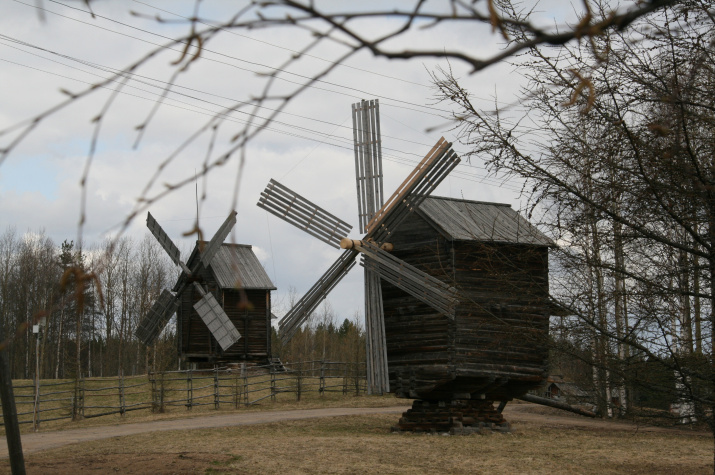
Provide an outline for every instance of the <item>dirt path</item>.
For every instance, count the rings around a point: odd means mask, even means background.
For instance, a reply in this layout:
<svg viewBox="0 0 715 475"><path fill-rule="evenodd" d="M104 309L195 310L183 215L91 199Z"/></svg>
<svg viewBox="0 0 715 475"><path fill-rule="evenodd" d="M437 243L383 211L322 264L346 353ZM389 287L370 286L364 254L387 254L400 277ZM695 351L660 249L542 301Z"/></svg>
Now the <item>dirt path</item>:
<svg viewBox="0 0 715 475"><path fill-rule="evenodd" d="M27 454L81 442L133 435L146 432L213 428L267 423L305 419L341 416L377 414L400 414L409 408L408 405L382 408L333 408L246 413L223 414L194 418L111 425L42 433L30 433L22 435L22 442L23 452ZM7 442L4 436L0 440L0 458L8 458Z"/></svg>
<svg viewBox="0 0 715 475"><path fill-rule="evenodd" d="M223 414L183 419L112 425L43 433L29 433L22 436L23 451L27 454L71 444L108 438L125 436L155 431L186 430L248 425L316 418L357 415L380 414L401 414L410 406L394 406L382 408L333 408L246 413ZM701 435L706 436L710 434L678 429L638 425L627 422L615 422L561 414L530 404L513 404L506 407L504 414L506 419L512 423L524 422L548 425L578 427L600 430L616 430L654 432L685 432L691 435ZM3 436L0 440L0 459L8 456L6 440Z"/></svg>

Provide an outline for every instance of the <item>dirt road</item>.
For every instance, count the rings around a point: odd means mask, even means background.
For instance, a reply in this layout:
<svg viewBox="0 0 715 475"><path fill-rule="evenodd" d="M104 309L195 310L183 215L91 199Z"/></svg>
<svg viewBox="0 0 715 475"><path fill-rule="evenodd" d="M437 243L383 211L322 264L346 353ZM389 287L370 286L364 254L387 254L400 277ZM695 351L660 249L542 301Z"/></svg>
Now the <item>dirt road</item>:
<svg viewBox="0 0 715 475"><path fill-rule="evenodd" d="M112 425L52 432L23 434L22 439L23 450L26 454L82 442L124 436L156 431L187 430L270 423L284 421L341 416L377 414L401 414L410 406L394 406L382 408L333 408L224 414L183 419ZM680 430L676 429L638 425L628 422L618 422L574 416L531 404L517 404L509 404L504 411L505 418L512 423L525 422L539 423L543 425L581 427L596 430L613 430L656 432L671 432ZM0 440L0 459L8 456L6 440L3 436Z"/></svg>
<svg viewBox="0 0 715 475"><path fill-rule="evenodd" d="M132 435L146 432L199 429L258 424L305 419L341 416L375 414L400 414L409 408L409 406L397 406L382 408L333 408L246 413L222 414L202 417L138 423L120 424L52 432L22 434L23 453L27 454L81 442ZM7 442L4 436L0 440L0 458L8 458Z"/></svg>

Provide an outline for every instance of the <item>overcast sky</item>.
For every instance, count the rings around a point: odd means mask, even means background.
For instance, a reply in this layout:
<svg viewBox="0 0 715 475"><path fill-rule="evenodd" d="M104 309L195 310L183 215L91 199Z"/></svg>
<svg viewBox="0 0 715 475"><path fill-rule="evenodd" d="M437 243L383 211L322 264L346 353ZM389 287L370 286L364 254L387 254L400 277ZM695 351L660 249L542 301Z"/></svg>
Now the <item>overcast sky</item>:
<svg viewBox="0 0 715 475"><path fill-rule="evenodd" d="M280 303L291 286L302 295L341 253L256 207L259 194L272 177L357 227L357 215L350 105L362 99L380 98L385 192L388 196L439 138L454 139L440 115L447 105L435 105L428 72L448 64L441 60L385 61L362 51L293 101L275 123L248 145L238 187L238 218L234 241L251 245L278 289L273 300ZM311 37L295 29L281 28L262 31L222 32L206 44L199 60L177 79L175 87L146 129L136 149L137 127L146 119L164 84L174 71L170 63L180 58L180 48L160 53L136 71L135 80L128 81L103 115L97 148L87 179L87 219L82 233L86 247L116 233L162 162L217 111L260 94L266 80L261 74L281 65ZM190 27L184 23L163 23L129 14L133 11L174 21L193 14L194 1L93 1L94 19L81 1L4 0L0 9L0 131L23 122L68 99L65 92L77 93L168 42L167 38L185 34ZM13 225L19 233L43 230L59 245L65 239L77 239L82 193L80 182L87 160L95 119L110 98L116 83L46 117L0 166L0 232ZM214 146L209 152L210 130L180 152L161 172L147 196L159 194L167 183L175 183L199 171L208 153L214 159L231 146L230 140L247 117L243 110L230 115L217 131ZM437 190L436 195L508 203L519 210L519 182L488 179L482 163L461 164ZM393 47L456 49L478 54L497 51L501 40L486 27L465 24L421 30L394 43ZM229 213L241 161L240 153L199 183L199 193L207 192L200 211L202 229L209 238ZM493 109L495 96L503 104L513 101L521 80L517 70L504 64L470 77L466 66L453 60L451 65L485 109ZM148 208L181 249L187 251L195 238L181 237L192 226L196 210L194 183L172 192ZM273 94L285 94L346 50L326 42L278 76ZM340 319L363 313L362 270L357 267L328 297ZM208 20L224 20L234 13L233 2L203 1L199 14ZM137 241L147 234L144 211L124 233ZM376 18L360 26L376 34L395 25L394 20ZM562 21L570 13L545 4L542 22ZM17 131L0 135L0 148L17 137ZM266 117L271 111L263 109L257 115Z"/></svg>

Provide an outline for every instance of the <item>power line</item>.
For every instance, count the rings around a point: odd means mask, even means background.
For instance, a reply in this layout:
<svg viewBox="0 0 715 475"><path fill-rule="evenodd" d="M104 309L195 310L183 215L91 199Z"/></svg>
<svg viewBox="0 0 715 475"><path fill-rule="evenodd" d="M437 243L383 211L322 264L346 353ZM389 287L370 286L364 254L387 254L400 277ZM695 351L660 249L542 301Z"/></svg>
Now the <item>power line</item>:
<svg viewBox="0 0 715 475"><path fill-rule="evenodd" d="M107 72L118 74L129 77L136 82L152 87L160 87L135 78L139 77L165 85L169 85L166 82L133 73L126 73L120 70L90 62L40 47L6 35L0 34L0 41L4 40L43 51L75 62ZM45 60L107 80L101 76L61 62L53 60L19 48L6 44L6 46ZM352 127L339 124L310 117L285 112L285 114L345 129L352 130ZM226 106L210 101L174 91L169 91L174 94L186 97L190 99L219 107L226 108ZM281 121L272 118L271 122L289 127L302 129L312 133L324 134L321 132ZM184 88L192 91L244 104L250 105L250 103L222 96L191 88ZM383 137L427 147L432 147L428 144L383 134ZM268 122L267 118L243 111L234 110L232 111ZM385 147L386 150L392 150L396 152L418 156L418 154ZM125 85L134 89L151 94L156 93L129 85ZM400 121L385 114L389 118L406 127L411 128ZM265 106L259 106L268 110L276 110ZM193 105L179 100L176 101L188 105ZM49 74L56 74L48 71L43 71ZM115 79L111 82L120 82Z"/></svg>
<svg viewBox="0 0 715 475"><path fill-rule="evenodd" d="M0 40L8 41L41 51L97 69L120 76L130 78L139 83L152 87L165 89L169 86L218 98L271 111L278 111L277 109L220 95L197 89L174 84L139 74L125 71L84 60L38 46L0 33ZM280 111L282 114L329 125L336 126L352 130L352 127L285 111ZM94 75L108 81L108 79L93 73L88 72L73 66L38 55L6 44L7 46L17 50L85 73ZM169 93L224 107L225 106L169 89ZM388 135L383 136L396 140L423 146L431 146L431 145ZM235 112L266 120L266 118L247 112L237 110ZM152 84L135 78L139 78L158 83ZM273 122L282 123L274 119Z"/></svg>
<svg viewBox="0 0 715 475"><path fill-rule="evenodd" d="M196 22L213 28L217 28L221 31L253 41L258 42L276 48L291 52L297 55L308 57L329 63L338 66L351 69L378 76L398 81L415 85L426 88L431 88L430 86L420 83L361 68L330 60L314 55L282 46L266 41L254 38L250 36L241 34L223 27L219 24L213 24L199 19L195 19ZM133 2L141 4L162 12L170 14L188 21L192 21L192 18L161 8L139 0L132 0Z"/></svg>
<svg viewBox="0 0 715 475"><path fill-rule="evenodd" d="M322 136L322 140L317 138L268 126L260 127L268 131L323 144L349 151L353 150L352 142L348 139L290 124L285 126ZM203 108L174 99L170 99L165 105L175 108L211 117L219 117L226 121L246 124L248 121L222 113ZM518 192L518 189L486 176L468 172L461 169L455 169L452 173L465 180L507 189ZM26 68L61 77L86 84L93 84L89 82L15 62L0 57L0 60ZM412 167L419 160L401 157L387 153L383 153L383 158L394 163ZM155 101L155 99L141 96L124 91L118 91L121 94L148 101ZM193 108L183 107L170 102L176 102L190 106ZM151 94L156 94L131 86L134 89ZM103 89L115 91L107 86L102 86ZM396 150L404 154L417 155ZM330 142L326 140L335 140L339 143ZM474 168L464 164L460 165L465 167ZM196 110L197 107L207 112Z"/></svg>
<svg viewBox="0 0 715 475"><path fill-rule="evenodd" d="M444 113L450 113L450 111L398 99L391 98L352 87L343 85L277 68L260 63L247 60L212 50L204 47L202 51L257 66L264 67L275 72L280 72L311 81L329 85L349 90L385 100L420 108L415 111L431 114L435 112ZM27 4L19 0L12 0L17 3L81 23L113 33L134 39L165 49L183 54L183 51L159 44L130 35L77 19L52 11L40 6ZM108 21L180 44L187 45L187 43L147 30L124 23L96 13L90 13L95 17ZM210 58L203 59L224 64L257 74L265 74L258 71L243 68ZM56 0L48 0L54 3L83 13L91 14L85 10L62 3ZM293 83L295 83L279 76L272 76L277 79ZM314 88L311 84L297 83L302 86ZM330 91L339 94L344 94L337 91Z"/></svg>

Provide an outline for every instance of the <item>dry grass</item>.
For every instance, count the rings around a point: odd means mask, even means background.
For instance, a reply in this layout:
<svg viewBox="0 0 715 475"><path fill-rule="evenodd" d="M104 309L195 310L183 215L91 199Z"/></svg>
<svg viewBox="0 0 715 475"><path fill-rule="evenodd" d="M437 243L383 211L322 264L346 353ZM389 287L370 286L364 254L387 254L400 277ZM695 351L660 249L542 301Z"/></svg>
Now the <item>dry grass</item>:
<svg viewBox="0 0 715 475"><path fill-rule="evenodd" d="M218 429L149 433L135 436L97 441L29 455L27 459L28 473L170 473L405 473L628 473L643 474L666 473L712 473L712 438L681 432L652 433L618 429L573 427L539 423L514 422L512 434L457 436L394 434L389 429L398 420L396 415L373 415L296 421ZM8 467L0 465L0 473L7 473Z"/></svg>

